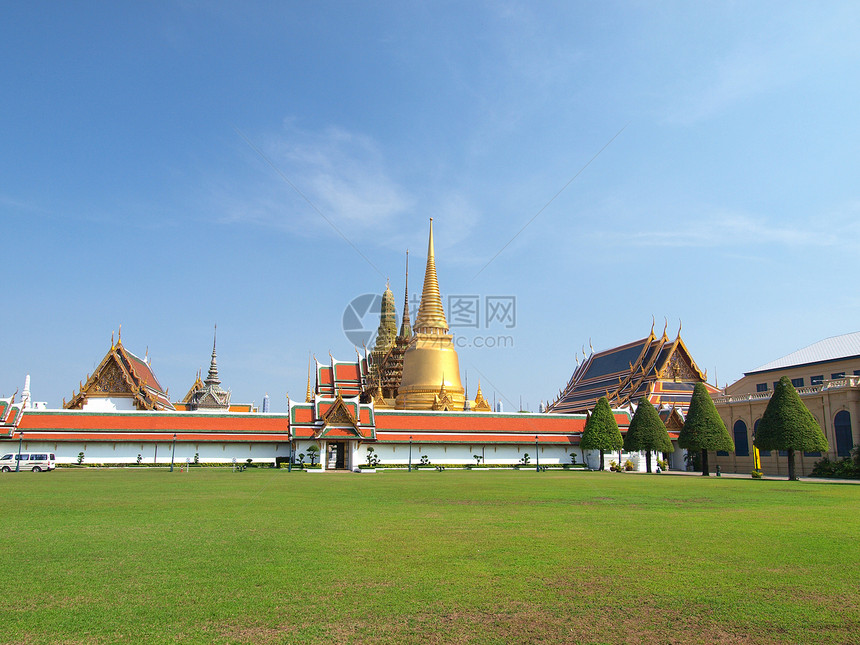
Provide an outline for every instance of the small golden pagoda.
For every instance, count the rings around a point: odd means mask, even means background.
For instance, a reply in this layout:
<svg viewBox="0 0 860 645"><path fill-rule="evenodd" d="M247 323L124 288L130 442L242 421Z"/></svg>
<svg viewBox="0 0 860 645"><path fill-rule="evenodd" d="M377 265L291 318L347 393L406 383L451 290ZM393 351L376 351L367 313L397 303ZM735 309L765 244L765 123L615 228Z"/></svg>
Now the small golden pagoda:
<svg viewBox="0 0 860 645"><path fill-rule="evenodd" d="M460 379L459 362L443 309L436 271L432 222L431 217L426 269L421 301L409 345L404 355L402 377L396 400L396 409L431 410L435 409L464 410L465 392Z"/></svg>

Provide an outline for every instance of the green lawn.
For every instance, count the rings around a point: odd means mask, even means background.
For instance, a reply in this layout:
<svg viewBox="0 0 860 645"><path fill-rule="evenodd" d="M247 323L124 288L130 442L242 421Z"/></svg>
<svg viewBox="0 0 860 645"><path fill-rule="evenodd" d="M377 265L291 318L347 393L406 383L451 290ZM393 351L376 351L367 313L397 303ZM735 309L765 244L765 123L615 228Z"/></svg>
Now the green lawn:
<svg viewBox="0 0 860 645"><path fill-rule="evenodd" d="M860 485L577 472L386 472L373 475L292 473L270 469L242 472L203 468L184 473L152 469L104 470L88 469L0 476L3 517L0 641L27 643L208 642L222 643L331 642L375 642L854 643L860 638Z"/></svg>

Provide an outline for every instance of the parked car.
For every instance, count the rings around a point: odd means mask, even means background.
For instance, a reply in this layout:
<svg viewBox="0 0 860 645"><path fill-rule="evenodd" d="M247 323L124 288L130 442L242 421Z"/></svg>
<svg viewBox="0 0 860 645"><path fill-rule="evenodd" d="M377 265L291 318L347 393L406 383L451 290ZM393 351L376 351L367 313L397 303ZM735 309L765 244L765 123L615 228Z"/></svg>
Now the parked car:
<svg viewBox="0 0 860 645"><path fill-rule="evenodd" d="M5 472L16 471L16 465L20 457L20 471L29 470L34 472L49 471L56 469L55 453L27 452L21 453L10 453L3 455L0 459L0 471Z"/></svg>

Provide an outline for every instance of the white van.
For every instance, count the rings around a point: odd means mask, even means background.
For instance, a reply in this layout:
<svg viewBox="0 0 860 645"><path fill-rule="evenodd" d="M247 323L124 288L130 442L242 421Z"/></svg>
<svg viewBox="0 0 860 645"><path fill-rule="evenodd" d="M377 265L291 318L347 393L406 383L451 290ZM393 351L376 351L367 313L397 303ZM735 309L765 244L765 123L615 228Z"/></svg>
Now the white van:
<svg viewBox="0 0 860 645"><path fill-rule="evenodd" d="M0 471L5 472L15 471L20 455L20 471L29 470L34 472L49 471L56 469L55 453L28 452L4 454L0 460Z"/></svg>

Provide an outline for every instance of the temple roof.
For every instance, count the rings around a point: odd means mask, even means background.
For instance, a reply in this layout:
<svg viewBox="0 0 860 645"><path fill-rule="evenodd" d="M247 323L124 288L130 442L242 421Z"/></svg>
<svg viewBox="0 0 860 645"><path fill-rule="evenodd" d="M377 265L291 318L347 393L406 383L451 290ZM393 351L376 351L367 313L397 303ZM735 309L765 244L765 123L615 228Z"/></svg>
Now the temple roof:
<svg viewBox="0 0 860 645"><path fill-rule="evenodd" d="M569 382L556 401L549 405L548 411L565 413L584 412L592 409L600 397L606 396L613 408L635 405L641 397L647 396L653 404L675 406L685 410L688 405L696 382L706 382L706 375L696 365L679 334L673 341L664 334L657 338L652 329L648 336L633 342L589 355L576 369Z"/></svg>
<svg viewBox="0 0 860 645"><path fill-rule="evenodd" d="M359 359L352 361L340 361L330 356L331 363L327 365L321 363L314 358L316 369L316 385L313 391L318 395L335 398L338 394L345 398L357 396L361 394L367 375L367 361Z"/></svg>
<svg viewBox="0 0 860 645"><path fill-rule="evenodd" d="M160 385L152 370L148 360L139 358L124 348L121 337L112 346L92 375L87 377L86 383L81 383L79 391L73 394L72 398L67 404L64 400L63 407L73 409L82 407L87 398L92 396L133 398L135 407L141 410L174 410L167 393Z"/></svg>
<svg viewBox="0 0 860 645"><path fill-rule="evenodd" d="M358 396L345 398L339 394L333 397L315 395L312 402L289 402L289 419L291 432L296 439L340 438L354 438L368 440L375 440L375 413L372 404L360 402Z"/></svg>

